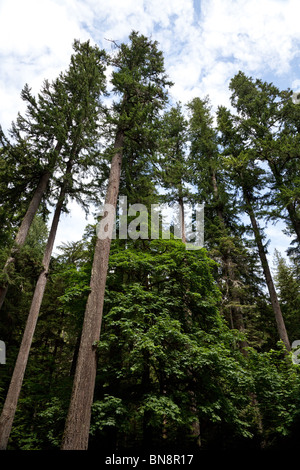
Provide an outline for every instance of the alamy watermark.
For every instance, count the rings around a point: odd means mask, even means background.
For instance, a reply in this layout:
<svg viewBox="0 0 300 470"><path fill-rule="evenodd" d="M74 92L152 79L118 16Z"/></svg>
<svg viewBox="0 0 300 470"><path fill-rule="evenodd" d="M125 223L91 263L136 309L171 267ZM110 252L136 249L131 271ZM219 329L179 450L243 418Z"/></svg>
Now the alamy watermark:
<svg viewBox="0 0 300 470"><path fill-rule="evenodd" d="M6 346L4 341L0 340L0 364L6 364Z"/></svg>
<svg viewBox="0 0 300 470"><path fill-rule="evenodd" d="M118 207L118 231L116 221L116 208L110 204L104 204L100 209L99 216L103 216L97 226L97 236L101 239L130 239L134 240L139 239L170 239L172 233L175 239L183 239L187 250L194 250L202 248L204 244L204 204L185 204L184 208L179 204L175 204L171 206L164 204L151 204L150 210L143 204L137 203L128 206L127 200L127 196L120 196Z"/></svg>
<svg viewBox="0 0 300 470"><path fill-rule="evenodd" d="M294 364L300 364L300 348L299 348L300 344L300 340L294 340L292 344L292 360ZM298 349L296 349L297 347Z"/></svg>

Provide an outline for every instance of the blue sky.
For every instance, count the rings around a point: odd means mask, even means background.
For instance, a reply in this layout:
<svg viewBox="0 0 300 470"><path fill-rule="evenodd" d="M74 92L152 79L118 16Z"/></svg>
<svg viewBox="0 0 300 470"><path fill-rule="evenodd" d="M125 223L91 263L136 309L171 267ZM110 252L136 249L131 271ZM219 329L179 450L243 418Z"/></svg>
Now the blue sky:
<svg viewBox="0 0 300 470"><path fill-rule="evenodd" d="M111 46L106 39L125 41L133 29L157 40L164 54L167 73L174 84L170 94L173 100L185 103L196 96L203 97L209 95L213 107L220 105L229 106L228 82L240 70L253 77L272 82L281 89L290 88L296 91L300 90L299 55L300 51L299 0L116 0L0 0L0 123L5 131L20 110L24 110L19 91L27 82L34 93L38 92L44 79L52 79L68 66L74 39L88 40L106 49ZM74 206L72 216L64 217L59 230L58 241L79 239L87 222L79 209ZM283 235L280 227L270 227L268 232L272 237L273 245L281 251L286 248L288 241Z"/></svg>

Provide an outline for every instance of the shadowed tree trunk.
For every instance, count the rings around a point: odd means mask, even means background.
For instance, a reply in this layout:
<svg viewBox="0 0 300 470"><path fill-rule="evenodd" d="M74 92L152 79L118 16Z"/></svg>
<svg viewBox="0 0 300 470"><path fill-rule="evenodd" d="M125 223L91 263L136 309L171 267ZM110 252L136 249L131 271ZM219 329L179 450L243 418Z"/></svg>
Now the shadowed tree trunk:
<svg viewBox="0 0 300 470"><path fill-rule="evenodd" d="M78 355L73 388L68 415L65 428L61 450L87 450L88 446L89 433L91 414L91 408L93 399L97 365L97 357L95 344L99 341L101 328L104 298L111 242L111 236L104 239L97 237L91 276L90 287L91 291L88 298L83 325L80 346ZM117 135L115 143L116 152L111 163L110 175L105 204L109 204L116 208L119 188L122 160L122 149L124 141L124 134L121 130Z"/></svg>
<svg viewBox="0 0 300 470"><path fill-rule="evenodd" d="M271 304L273 309L277 326L278 333L280 338L285 345L287 350L290 352L291 348L283 317L279 302L274 284L263 244L261 235L260 231L251 202L251 199L244 189L244 196L246 204L246 210L250 218L255 239L258 249L259 255L261 262L266 282L270 297Z"/></svg>
<svg viewBox="0 0 300 470"><path fill-rule="evenodd" d="M230 307L232 327L238 329L242 334L244 331L244 320L242 311L240 305L240 299L235 292L236 277L232 258L231 254L228 250L223 256L223 261L224 267L227 273L228 283L230 283L232 287L231 290L229 286L230 292L231 302L234 303ZM219 221L221 225L225 232L227 231L225 224L224 216L222 208L220 202L218 185L215 171L211 168L210 176L212 184L213 192L213 198L216 205L216 210ZM243 355L247 355L246 349L248 345L246 341L241 341L239 345L241 351Z"/></svg>
<svg viewBox="0 0 300 470"><path fill-rule="evenodd" d="M164 87L170 83L164 73L164 63L162 54L157 48L157 42L153 42L133 31L129 37L130 44L114 44L119 50L117 54L111 58L110 64L117 69L112 74L113 89L122 97L120 102L114 104L114 112L113 116L108 117L108 121L114 124L116 131L105 204L109 206L107 215L110 220L109 228L113 230L113 221L115 217L120 181L125 137L130 141L129 145L138 145L139 153L149 154L149 149L156 147L156 136L153 124L158 117L158 111L161 110L167 98ZM78 355L71 399L62 442L61 450L87 450L88 445L91 414L97 367L97 344L100 338L106 282L111 242L111 234L98 233L95 247L90 284L90 293L88 297L83 323L80 346ZM100 223L100 229L103 224L104 218Z"/></svg>
<svg viewBox="0 0 300 470"><path fill-rule="evenodd" d="M22 385L30 351L35 330L45 290L51 257L56 236L59 220L62 210L68 184L67 177L61 189L54 214L52 223L42 262L43 269L38 278L33 297L22 340L13 373L5 402L2 411L0 419L0 450L5 450L7 446L13 422ZM72 166L70 161L66 171L66 176L70 175Z"/></svg>
<svg viewBox="0 0 300 470"><path fill-rule="evenodd" d="M18 230L17 234L15 238L15 245L11 252L11 254L7 260L4 267L4 271L6 272L11 264L14 263L14 257L17 250L24 245L25 241L34 218L36 214L43 196L46 190L51 174L50 172L46 171L41 177L38 185L32 198L26 213ZM4 285L0 286L0 310L2 306L5 299L8 288L8 282Z"/></svg>

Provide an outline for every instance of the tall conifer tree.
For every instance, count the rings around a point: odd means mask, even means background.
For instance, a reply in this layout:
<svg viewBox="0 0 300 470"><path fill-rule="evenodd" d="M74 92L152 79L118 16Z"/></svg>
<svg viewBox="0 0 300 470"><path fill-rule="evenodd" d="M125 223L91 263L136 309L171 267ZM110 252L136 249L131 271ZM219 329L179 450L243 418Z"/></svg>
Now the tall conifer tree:
<svg viewBox="0 0 300 470"><path fill-rule="evenodd" d="M42 263L42 270L38 278L33 297L32 302L10 386L0 420L0 449L6 448L16 409L36 325L46 285L52 253L60 217L62 212L66 206L66 196L81 198L76 187L75 174L84 172L88 167L97 164L93 159L99 138L98 127L98 121L100 117L100 95L105 89L105 65L103 61L104 53L97 48L92 47L87 43L75 42L75 53L71 58L71 64L67 73L61 75L56 84L61 90L60 98L65 100L61 105L67 108L69 121L72 121L72 128L67 127L69 132L65 140L64 146L61 150L61 156L60 169L63 173L62 180L51 227ZM69 93L75 98L75 102L69 101ZM88 158L85 152L89 153Z"/></svg>
<svg viewBox="0 0 300 470"><path fill-rule="evenodd" d="M101 106L98 99L100 94L104 92L104 65L105 53L98 48L94 48L87 42L82 44L75 39L73 46L74 51L68 71L62 74L52 83L46 80L37 98L33 96L28 85L24 87L21 94L22 98L27 104L26 116L19 114L11 130L12 144L5 139L5 146L9 165L15 167L15 178L10 184L15 187L15 191L27 201L27 209L21 221L17 231L11 253L4 266L4 272L7 273L17 250L24 245L29 229L42 201L49 199L50 189L52 194L55 187L55 177L60 178L65 169L66 157L77 139L77 147L91 147L95 150L96 144L87 143L89 138L97 132L99 114ZM8 280L0 286L0 309L4 301L9 284Z"/></svg>
<svg viewBox="0 0 300 470"><path fill-rule="evenodd" d="M111 151L112 159L105 203L115 210L118 196L122 163L123 149L128 141L140 142L141 148L147 149L151 143L151 133L155 131L154 124L159 112L163 107L167 99L166 86L170 84L165 74L163 56L158 49L158 44L133 31L129 38L131 42L121 44L118 48L117 54L111 60L111 64L114 68L112 79L113 91L121 96L120 101L114 104L113 114L111 120L112 130L114 134L114 144ZM101 328L104 297L111 241L111 236L108 231L107 238L97 236L90 285L91 291L87 302L75 375L71 399L62 446L62 450L83 450L88 448L91 410L93 399L97 362L95 343L99 340Z"/></svg>
<svg viewBox="0 0 300 470"><path fill-rule="evenodd" d="M257 248L263 272L276 322L279 337L285 345L287 350L290 351L290 344L274 283L267 256L267 250L264 241L265 236L258 222L257 211L262 217L265 213L265 208L261 204L262 198L261 193L265 187L266 183L266 171L257 162L255 149L249 148L246 142L248 134L243 132L243 125L239 126L238 120L233 116L224 107L220 107L218 111L218 128L222 134L221 141L224 147L224 163L237 189L239 189L241 198L240 207L249 217L252 231Z"/></svg>
<svg viewBox="0 0 300 470"><path fill-rule="evenodd" d="M300 241L299 176L299 125L300 109L299 105L293 103L291 90L280 90L273 84L247 76L242 72L238 72L230 82L231 102L237 113L236 119L239 123L239 131L247 142L247 147L256 153L256 158L262 162L267 164L269 168L267 183L270 191L271 218L285 220L295 234L299 245Z"/></svg>
<svg viewBox="0 0 300 470"><path fill-rule="evenodd" d="M190 114L189 119L190 159L193 171L192 181L197 189L197 197L205 202L205 238L207 247L211 255L219 264L219 284L223 294L222 308L230 326L244 333L244 322L242 310L245 276L244 264L247 256L246 248L241 241L243 229L233 210L235 195L230 189L222 163L222 158L219 147L217 130L214 125L208 96L206 99L195 98L187 105ZM242 341L241 346L247 346L246 342Z"/></svg>

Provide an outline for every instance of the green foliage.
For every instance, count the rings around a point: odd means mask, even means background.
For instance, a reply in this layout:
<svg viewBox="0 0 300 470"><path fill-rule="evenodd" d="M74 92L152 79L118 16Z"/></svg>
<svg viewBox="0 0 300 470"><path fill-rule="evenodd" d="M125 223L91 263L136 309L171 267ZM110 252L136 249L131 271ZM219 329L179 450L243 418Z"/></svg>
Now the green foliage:
<svg viewBox="0 0 300 470"><path fill-rule="evenodd" d="M278 288L278 293L282 309L289 333L291 342L300 338L299 318L300 304L300 287L298 273L298 264L294 259L287 260L277 252L275 253L276 271L275 281Z"/></svg>
<svg viewBox="0 0 300 470"><path fill-rule="evenodd" d="M292 233L296 233L298 244L300 240L299 195L299 160L298 156L299 140L299 106L292 102L292 93L289 89L281 91L271 83L264 82L259 79L255 80L251 77L247 77L244 73L240 72L230 81L231 99L232 104L239 114L231 118L232 130L227 124L227 136L237 133L231 148L234 155L241 154L239 150L236 151L236 141L240 142L238 148L246 149L251 161L254 168L254 160L258 161L263 164L256 165L256 176L259 170L262 184L258 189L264 189L264 206L268 205L268 217L276 220L280 218L286 221Z"/></svg>
<svg viewBox="0 0 300 470"><path fill-rule="evenodd" d="M101 430L108 426L117 427L120 429L126 429L126 421L128 418L128 411L122 402L122 399L113 396L105 395L103 401L98 401L94 402L92 407L93 423L90 430L92 436L97 430Z"/></svg>
<svg viewBox="0 0 300 470"><path fill-rule="evenodd" d="M181 427L186 427L185 438L188 442L189 427L195 418L191 405L191 390L195 395L198 406L197 416L204 421L211 422L228 421L233 426L238 424L241 434L247 435L247 424L242 416L241 399L247 388L247 375L236 358L231 357L230 346L235 340L235 335L228 330L217 309L220 296L211 273L212 262L203 249L196 252L186 252L183 242L157 240L144 245L142 250L137 246L129 247L123 252L113 250L110 260L111 273L108 279L103 331L98 347L99 355L98 389L101 397L101 389L107 390L109 394L122 399L122 405L127 407L127 414L132 416L157 433L162 433L163 419L166 420L169 436L177 440ZM117 431L122 435L122 427ZM142 445L137 439L136 445Z"/></svg>
<svg viewBox="0 0 300 470"><path fill-rule="evenodd" d="M250 354L248 366L252 374L257 399L262 419L262 434L268 446L274 447L281 436L288 436L291 426L299 413L299 366L293 364L291 360L286 357L283 344L279 343L277 348L264 353L259 354L253 349Z"/></svg>
<svg viewBox="0 0 300 470"><path fill-rule="evenodd" d="M232 105L236 113L219 106L216 128L208 99L195 98L184 107L179 102L165 111L168 100L167 87L171 86L164 68L164 60L157 43L134 31L126 44L117 44L110 55L87 42L74 41L70 67L50 84L47 80L36 98L26 84L21 95L27 106L25 116L19 114L10 132L11 141L0 132L0 261L4 264L12 246L15 233L41 176L47 172L51 175L49 187L24 245L16 254L14 264L1 274L0 283L8 281L11 286L1 312L1 338L7 345L7 365L1 368L0 401L4 402L36 280L39 274L47 233L45 217L57 194L70 154L74 156L73 176L68 181L68 194L88 210L92 201L99 202L107 183L113 142L117 132L125 133L120 193L128 197L128 204L143 202L146 206L166 199L170 204L180 201L205 202L205 249L188 251L180 240L112 240L100 341L92 345L99 355L90 434L90 448L132 449L171 446L194 446L197 438L194 430L199 422L203 449L273 448L292 444L298 439L299 415L299 367L277 341L277 335L253 241L249 239L249 228L239 218L247 209L246 196L262 220L285 218L289 232L296 232L299 215L299 107L292 102L290 90L280 91L273 85L238 73L230 83ZM63 244L53 258L9 445L12 450L54 450L60 447L71 391L90 279L95 242L95 226L88 226L82 240ZM280 303L291 341L300 339L299 318L299 264L296 255L287 261L277 254L277 285ZM111 66L112 107L106 110L100 99L106 92L105 65ZM168 195L163 199L157 185L163 186Z"/></svg>

